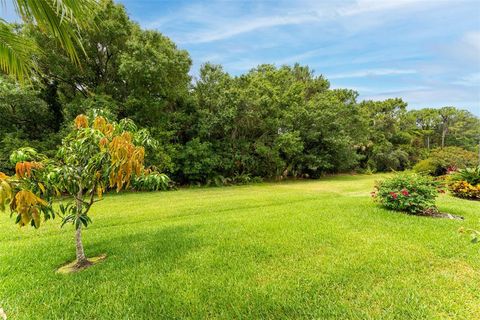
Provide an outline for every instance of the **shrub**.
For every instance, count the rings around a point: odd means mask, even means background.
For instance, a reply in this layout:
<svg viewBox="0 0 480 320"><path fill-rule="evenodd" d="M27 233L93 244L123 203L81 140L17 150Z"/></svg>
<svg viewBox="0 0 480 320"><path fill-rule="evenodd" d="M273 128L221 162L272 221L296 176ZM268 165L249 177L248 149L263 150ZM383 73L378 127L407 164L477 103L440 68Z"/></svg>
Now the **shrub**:
<svg viewBox="0 0 480 320"><path fill-rule="evenodd" d="M232 183L232 179L228 177L225 177L221 175L217 175L212 178L207 179L206 181L206 185L209 186L213 186L218 187L231 185Z"/></svg>
<svg viewBox="0 0 480 320"><path fill-rule="evenodd" d="M459 180L461 181L455 181L449 184L449 189L452 194L457 197L467 199L474 199L472 200L480 199L480 184L479 184L475 186L463 180Z"/></svg>
<svg viewBox="0 0 480 320"><path fill-rule="evenodd" d="M437 170L437 166L433 158L428 158L418 162L413 168L414 171L418 173L425 174L433 175Z"/></svg>
<svg viewBox="0 0 480 320"><path fill-rule="evenodd" d="M259 181L255 181L254 178L250 177L252 176L248 174L236 174L232 179L233 183L236 184L248 184L253 182L257 182Z"/></svg>
<svg viewBox="0 0 480 320"><path fill-rule="evenodd" d="M472 185L476 185L480 184L480 166L476 166L478 167L471 168L467 168L459 171L459 172L454 176L458 178L455 180L463 180L467 182Z"/></svg>
<svg viewBox="0 0 480 320"><path fill-rule="evenodd" d="M431 178L427 176L415 174L407 174L398 174L393 177L376 183L375 190L372 195L377 202L389 209L406 212L410 214L423 214L436 212L435 200L439 191L439 183Z"/></svg>
<svg viewBox="0 0 480 320"><path fill-rule="evenodd" d="M183 169L179 172L181 182L189 181L192 183L204 183L211 178L216 176L215 172L221 159L219 155L214 151L212 143L208 142L202 142L199 138L195 138L188 142L187 142L180 152L177 161L178 167Z"/></svg>
<svg viewBox="0 0 480 320"><path fill-rule="evenodd" d="M480 199L480 166L473 168L468 168L461 170L454 174L450 178L450 182L447 186L452 194L457 197L467 199L474 199L472 200Z"/></svg>
<svg viewBox="0 0 480 320"><path fill-rule="evenodd" d="M133 189L140 191L150 191L167 190L171 181L167 175L161 173L155 172L147 173L148 174L143 174L134 178L132 185Z"/></svg>
<svg viewBox="0 0 480 320"><path fill-rule="evenodd" d="M374 148L373 152L374 154L369 164L368 165L375 168L378 171L384 172L386 171L403 170L411 166L410 165L408 159L408 153L401 149L394 149L383 146L377 147L379 148Z"/></svg>
<svg viewBox="0 0 480 320"><path fill-rule="evenodd" d="M478 160L478 156L475 152L469 151L459 147L445 147L432 150L429 157L421 161L415 165L414 170L420 173L428 173L435 176L439 176L455 170L475 166Z"/></svg>
<svg viewBox="0 0 480 320"><path fill-rule="evenodd" d="M252 183L258 183L263 181L264 180L260 177L252 177L248 174L237 174L232 177L226 177L219 175L216 176L211 179L208 179L206 183L207 186L217 186L215 187L234 185L240 185Z"/></svg>

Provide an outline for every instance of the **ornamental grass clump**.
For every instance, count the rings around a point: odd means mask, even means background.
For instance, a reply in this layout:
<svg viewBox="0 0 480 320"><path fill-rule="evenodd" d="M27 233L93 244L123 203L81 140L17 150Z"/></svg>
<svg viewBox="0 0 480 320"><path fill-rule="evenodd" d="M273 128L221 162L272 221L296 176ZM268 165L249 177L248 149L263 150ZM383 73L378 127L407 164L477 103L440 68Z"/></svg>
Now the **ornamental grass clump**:
<svg viewBox="0 0 480 320"><path fill-rule="evenodd" d="M372 196L376 202L389 209L417 215L429 215L439 213L435 204L435 200L439 192L443 193L439 182L432 179L431 177L417 174L410 174L402 173L390 178L377 182Z"/></svg>

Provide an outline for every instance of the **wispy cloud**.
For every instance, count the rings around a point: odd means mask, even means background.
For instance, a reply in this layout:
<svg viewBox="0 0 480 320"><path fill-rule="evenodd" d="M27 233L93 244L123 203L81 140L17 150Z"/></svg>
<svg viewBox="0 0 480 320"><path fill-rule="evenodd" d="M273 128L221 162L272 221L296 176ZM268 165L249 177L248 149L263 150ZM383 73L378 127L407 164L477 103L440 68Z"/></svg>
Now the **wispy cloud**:
<svg viewBox="0 0 480 320"><path fill-rule="evenodd" d="M401 8L414 6L419 7L442 4L450 0L423 1L407 0L390 0L386 1L374 0L358 0L351 2L324 3L320 1L299 1L295 3L278 1L278 6L271 6L270 10L255 10L239 16L237 10L230 10L233 2L214 1L205 3L194 3L184 6L170 14L144 23L147 28L167 28L178 23L179 20L191 23L195 31L189 29L188 32L177 31L176 40L185 44L197 44L208 43L232 38L236 36L257 31L278 27L300 25L309 25L315 23L327 24L337 19L349 19L353 16L361 16L366 14L392 12ZM381 15L375 19L375 24L380 23ZM372 23L372 19L368 19L367 25ZM359 19L356 23L358 28Z"/></svg>
<svg viewBox="0 0 480 320"><path fill-rule="evenodd" d="M478 73L467 74L469 75L462 76L457 80L453 81L452 83L457 85L478 87L480 86L480 72L476 72Z"/></svg>
<svg viewBox="0 0 480 320"><path fill-rule="evenodd" d="M246 72L259 64L268 63L278 65L298 63L310 66L316 73L325 75L331 82L332 87L357 89L361 97L378 98L402 97L413 106L442 106L448 103L467 108L480 116L480 31L477 0L294 0L257 1L191 0L187 1L169 0L156 1L146 0L118 0L135 12L140 12L142 7L145 13L133 17L145 27L157 29L174 40L180 47L189 51L193 60L192 76L197 74L200 65L207 61L222 64L227 72L237 75Z"/></svg>
<svg viewBox="0 0 480 320"><path fill-rule="evenodd" d="M335 79L352 78L367 77L384 76L395 75L414 74L418 71L411 69L371 69L369 70L363 70L345 73L341 73L328 75L328 79Z"/></svg>
<svg viewBox="0 0 480 320"><path fill-rule="evenodd" d="M478 115L480 110L480 105L479 96L473 92L463 90L460 88L450 86L435 87L425 87L421 86L386 92L368 93L365 95L360 95L360 99L371 100L381 100L399 97L408 102L409 106L414 108L425 107L441 107L451 105L469 110Z"/></svg>
<svg viewBox="0 0 480 320"><path fill-rule="evenodd" d="M421 4L426 4L428 1L408 0L391 0L387 1L369 0L357 0L356 2L338 10L339 15L350 16L357 15L367 13L383 11L388 11L398 9L398 8ZM437 0L437 2L440 1L442 0Z"/></svg>
<svg viewBox="0 0 480 320"><path fill-rule="evenodd" d="M380 100L384 99L397 97L401 97L406 94L429 92L433 89L432 88L427 86L411 86L409 87L398 87L393 90L382 91L374 90L370 90L369 95L363 95L364 100L365 99Z"/></svg>
<svg viewBox="0 0 480 320"><path fill-rule="evenodd" d="M455 53L471 62L477 63L477 68L480 67L479 58L480 60L480 31L471 31L464 34L460 41L456 45L454 50Z"/></svg>
<svg viewBox="0 0 480 320"><path fill-rule="evenodd" d="M269 28L280 26L304 24L304 23L318 21L319 17L312 14L302 14L304 15L284 16L278 16L262 17L246 21L242 21L235 24L230 24L227 28L197 34L192 38L184 42L189 43L203 43L227 39L237 35L255 31L260 29Z"/></svg>
<svg viewBox="0 0 480 320"><path fill-rule="evenodd" d="M473 31L467 33L463 36L462 41L472 48L477 54L480 54L480 31Z"/></svg>

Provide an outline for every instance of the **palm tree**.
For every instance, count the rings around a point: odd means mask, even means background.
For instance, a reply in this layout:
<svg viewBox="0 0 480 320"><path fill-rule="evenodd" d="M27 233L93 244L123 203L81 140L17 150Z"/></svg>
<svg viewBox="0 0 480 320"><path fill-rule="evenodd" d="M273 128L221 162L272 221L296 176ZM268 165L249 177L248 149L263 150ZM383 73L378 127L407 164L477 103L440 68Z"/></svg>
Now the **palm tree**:
<svg viewBox="0 0 480 320"><path fill-rule="evenodd" d="M55 37L74 62L79 63L79 59L78 50L83 51L79 30L89 25L97 4L97 0L12 0L16 13L24 23L29 23L34 25L44 32L50 34ZM23 81L29 78L33 71L36 69L33 57L35 53L39 53L39 49L34 41L23 36L10 24L0 17L0 69L6 73L14 75L18 80ZM6 0L0 0L1 5L6 9Z"/></svg>

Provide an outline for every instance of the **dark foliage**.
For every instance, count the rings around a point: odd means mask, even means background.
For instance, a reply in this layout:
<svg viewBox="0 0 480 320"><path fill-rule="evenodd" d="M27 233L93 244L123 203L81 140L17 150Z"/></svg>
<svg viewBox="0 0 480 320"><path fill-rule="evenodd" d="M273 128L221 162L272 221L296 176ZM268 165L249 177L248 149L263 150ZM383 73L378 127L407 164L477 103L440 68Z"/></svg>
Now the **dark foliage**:
<svg viewBox="0 0 480 320"><path fill-rule="evenodd" d="M68 123L80 113L99 114L113 121L128 117L150 132L159 143L147 150L146 163L167 174L179 183L212 183L219 180L224 184L256 178L275 179L290 177L314 178L327 173L356 170L375 171L403 170L428 157L432 149L451 146L474 151L480 132L479 119L468 112L451 107L408 111L406 103L399 98L382 101L357 101L357 92L345 89L331 89L328 80L302 65L286 66L261 65L241 76L231 76L218 65L204 64L194 82L189 75L191 60L188 53L157 31L144 30L129 18L123 6L108 0L104 0L95 20L96 27L80 31L86 55L80 56L80 66L72 62L55 40L31 26L20 28L25 35L36 40L43 54L36 57L39 75L30 87L20 87L3 77L0 84L0 171L10 171L10 164L6 160L12 149L29 145L47 154L58 145Z"/></svg>

